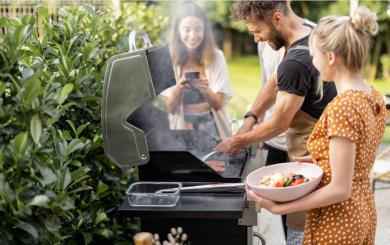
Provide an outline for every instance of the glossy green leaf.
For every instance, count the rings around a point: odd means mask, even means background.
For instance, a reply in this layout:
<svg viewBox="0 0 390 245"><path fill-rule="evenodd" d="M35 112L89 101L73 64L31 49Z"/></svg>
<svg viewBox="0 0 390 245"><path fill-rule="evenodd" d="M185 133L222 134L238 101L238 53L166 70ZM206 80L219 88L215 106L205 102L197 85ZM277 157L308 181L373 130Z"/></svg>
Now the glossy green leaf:
<svg viewBox="0 0 390 245"><path fill-rule="evenodd" d="M78 127L76 133L77 137L81 136L80 135L89 124L90 126L90 123L88 122Z"/></svg>
<svg viewBox="0 0 390 245"><path fill-rule="evenodd" d="M47 123L48 126L50 126L58 121L61 115L60 114L58 110L55 115L54 115L50 118L48 119L46 123Z"/></svg>
<svg viewBox="0 0 390 245"><path fill-rule="evenodd" d="M18 154L19 155L23 155L25 152L27 144L27 138L28 140L27 133L25 132L21 132L15 137L15 141L14 142L16 151Z"/></svg>
<svg viewBox="0 0 390 245"><path fill-rule="evenodd" d="M92 170L87 166L82 166L84 167L81 167L71 173L71 178L74 180L78 179L83 176L84 176L90 171Z"/></svg>
<svg viewBox="0 0 390 245"><path fill-rule="evenodd" d="M73 84L66 84L61 91L60 100L59 98L59 103L62 104L67 98L69 94L73 89Z"/></svg>
<svg viewBox="0 0 390 245"><path fill-rule="evenodd" d="M60 204L59 202L59 206L64 210L70 210L75 209L74 201L75 200L69 197L66 197Z"/></svg>
<svg viewBox="0 0 390 245"><path fill-rule="evenodd" d="M39 145L39 141L42 133L42 125L38 114L36 114L31 118L30 125L30 132L34 142Z"/></svg>
<svg viewBox="0 0 390 245"><path fill-rule="evenodd" d="M71 174L68 167L67 169L66 167L65 172L63 178L63 184L62 189L66 189L71 182L72 181Z"/></svg>
<svg viewBox="0 0 390 245"><path fill-rule="evenodd" d="M49 215L45 220L45 225L47 229L48 230L52 232L58 231L61 227L61 222L57 216L55 215Z"/></svg>
<svg viewBox="0 0 390 245"><path fill-rule="evenodd" d="M72 137L72 136L68 130L65 130L63 133L63 139L67 140L68 141L72 140L74 137Z"/></svg>
<svg viewBox="0 0 390 245"><path fill-rule="evenodd" d="M77 82L79 84L84 83L86 81L94 79L95 78L91 75L89 74L87 74L83 76L78 79Z"/></svg>
<svg viewBox="0 0 390 245"><path fill-rule="evenodd" d="M84 241L84 242L86 245L91 243L93 241L93 237L91 233L84 232L82 233Z"/></svg>
<svg viewBox="0 0 390 245"><path fill-rule="evenodd" d="M0 81L0 96L3 95L3 94L5 90L6 86L4 82Z"/></svg>
<svg viewBox="0 0 390 245"><path fill-rule="evenodd" d="M65 152L65 148L63 143L58 141L58 142L55 143L55 151L58 157L59 156L64 156Z"/></svg>
<svg viewBox="0 0 390 245"><path fill-rule="evenodd" d="M25 231L31 235L34 239L38 239L38 230L32 225L28 223L24 222L20 220L19 220L16 226L18 228Z"/></svg>
<svg viewBox="0 0 390 245"><path fill-rule="evenodd" d="M81 141L83 140L77 139L73 139L69 144L68 148L66 150L66 155L68 156L75 151L80 149L84 147L85 146L83 142Z"/></svg>
<svg viewBox="0 0 390 245"><path fill-rule="evenodd" d="M81 192L86 191L92 190L94 189L90 186L84 185L80 187L72 190L68 192L69 194Z"/></svg>
<svg viewBox="0 0 390 245"><path fill-rule="evenodd" d="M39 17L45 20L47 20L49 15L48 10L48 8L47 7L42 5L38 5L36 8L36 12L37 12Z"/></svg>
<svg viewBox="0 0 390 245"><path fill-rule="evenodd" d="M100 198L109 188L109 186L99 180L96 191L97 198L98 197Z"/></svg>
<svg viewBox="0 0 390 245"><path fill-rule="evenodd" d="M48 202L51 200L45 195L37 195L26 205L29 206L35 206L48 207Z"/></svg>
<svg viewBox="0 0 390 245"><path fill-rule="evenodd" d="M71 127L75 136L77 137L77 133L76 128L74 124L71 120L66 120L66 121Z"/></svg>
<svg viewBox="0 0 390 245"><path fill-rule="evenodd" d="M31 15L24 15L22 19L22 23L25 25L34 25L35 23L35 17Z"/></svg>
<svg viewBox="0 0 390 245"><path fill-rule="evenodd" d="M32 103L35 98L40 95L42 90L41 83L38 79L33 79L28 81L27 81L24 87L24 91L23 95L25 100L25 107L28 108L32 108Z"/></svg>
<svg viewBox="0 0 390 245"><path fill-rule="evenodd" d="M95 232L98 234L106 238L109 238L111 233L113 233L109 231L111 230L109 230L105 228L101 229L99 229Z"/></svg>
<svg viewBox="0 0 390 245"><path fill-rule="evenodd" d="M0 173L0 196L2 200L8 203L11 203L14 199L14 193L12 189L10 187L8 182L7 182L3 173Z"/></svg>
<svg viewBox="0 0 390 245"><path fill-rule="evenodd" d="M105 212L102 212L98 213L98 214L95 219L95 225L97 225L101 222L107 220L109 220Z"/></svg>
<svg viewBox="0 0 390 245"><path fill-rule="evenodd" d="M57 181L57 177L54 173L49 167L44 165L45 166L39 166L39 170L42 176L42 178L41 182L43 186L45 186L49 184L51 184Z"/></svg>
<svg viewBox="0 0 390 245"><path fill-rule="evenodd" d="M0 27L9 27L10 25L8 22L8 18L6 17L1 17L0 20Z"/></svg>

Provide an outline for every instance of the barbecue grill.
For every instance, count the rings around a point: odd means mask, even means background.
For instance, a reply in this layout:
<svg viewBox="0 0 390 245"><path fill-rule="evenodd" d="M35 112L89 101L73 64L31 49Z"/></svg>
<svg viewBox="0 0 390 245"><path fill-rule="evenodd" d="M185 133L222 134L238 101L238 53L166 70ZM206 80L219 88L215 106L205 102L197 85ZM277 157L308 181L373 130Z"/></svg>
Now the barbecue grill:
<svg viewBox="0 0 390 245"><path fill-rule="evenodd" d="M102 119L104 146L105 151L108 157L121 167L138 166L139 174L139 181L158 182L180 182L183 187L213 183L241 183L246 163L250 156L250 151L246 149L240 152L238 156L229 158L216 155L216 160L211 157L209 162L202 158L211 150L203 147L208 136L207 132L201 132L194 130L170 130L168 116L158 105L158 95L165 89L175 84L175 79L167 46L152 46L145 31L138 31L131 34L129 39L130 47L130 53L118 55L110 59L107 68L103 94ZM178 202L174 207L131 206L126 198L118 210L118 216L140 217L142 230L160 234L166 234L173 227L181 226L188 235L192 244L252 244L252 226L257 225L257 216L254 204L246 201L245 191L241 188L234 188L182 191ZM143 37L145 45L144 49L136 49L135 40L139 37ZM224 165L223 171L213 168L212 161L218 161Z"/></svg>

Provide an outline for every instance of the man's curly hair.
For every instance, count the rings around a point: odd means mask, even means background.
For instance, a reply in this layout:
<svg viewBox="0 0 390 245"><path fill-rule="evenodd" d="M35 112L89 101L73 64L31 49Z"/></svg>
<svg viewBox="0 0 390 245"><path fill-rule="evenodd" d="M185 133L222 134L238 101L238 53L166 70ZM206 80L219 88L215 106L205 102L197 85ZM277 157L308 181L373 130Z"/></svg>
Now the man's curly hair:
<svg viewBox="0 0 390 245"><path fill-rule="evenodd" d="M288 13L288 9L286 1L281 1L259 0L239 0L236 4L232 6L230 16L233 20L242 21L248 22L263 21L267 20L271 15L277 11L287 14Z"/></svg>

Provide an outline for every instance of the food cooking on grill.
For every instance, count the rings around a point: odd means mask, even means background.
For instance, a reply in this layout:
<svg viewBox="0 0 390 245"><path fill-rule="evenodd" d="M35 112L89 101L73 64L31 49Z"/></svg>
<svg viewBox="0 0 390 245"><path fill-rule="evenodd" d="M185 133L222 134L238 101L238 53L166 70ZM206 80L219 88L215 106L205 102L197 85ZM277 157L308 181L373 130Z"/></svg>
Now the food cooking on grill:
<svg viewBox="0 0 390 245"><path fill-rule="evenodd" d="M275 174L269 175L264 176L260 181L260 186L273 187L284 187L295 186L303 183L309 181L309 179L302 175L293 173L283 174L276 172Z"/></svg>
<svg viewBox="0 0 390 245"><path fill-rule="evenodd" d="M210 160L205 162L209 167L213 169L217 172L220 173L224 173L225 171L225 162L216 160Z"/></svg>

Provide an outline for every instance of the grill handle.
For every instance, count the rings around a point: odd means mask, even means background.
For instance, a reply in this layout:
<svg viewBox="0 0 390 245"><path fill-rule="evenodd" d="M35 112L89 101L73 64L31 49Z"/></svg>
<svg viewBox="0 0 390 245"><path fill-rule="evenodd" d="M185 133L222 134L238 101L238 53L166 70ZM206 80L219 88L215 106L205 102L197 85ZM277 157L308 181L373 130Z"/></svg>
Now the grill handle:
<svg viewBox="0 0 390 245"><path fill-rule="evenodd" d="M253 232L253 236L258 238L260 241L262 245L266 245L266 241L262 234L261 234L257 232Z"/></svg>
<svg viewBox="0 0 390 245"><path fill-rule="evenodd" d="M132 31L129 35L129 52L133 52L138 50L136 46L136 39L142 37L144 42L144 48L149 48L153 46L148 35L146 31L142 30L137 30L139 31Z"/></svg>

